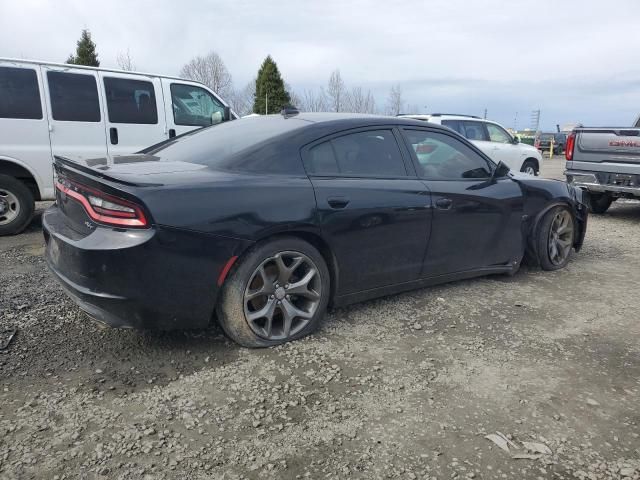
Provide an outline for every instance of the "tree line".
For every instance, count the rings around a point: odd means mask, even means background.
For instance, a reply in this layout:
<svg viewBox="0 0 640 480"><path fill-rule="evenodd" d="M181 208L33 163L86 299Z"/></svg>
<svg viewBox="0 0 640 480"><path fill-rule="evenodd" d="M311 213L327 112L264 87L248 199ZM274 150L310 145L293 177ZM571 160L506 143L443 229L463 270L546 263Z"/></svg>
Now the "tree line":
<svg viewBox="0 0 640 480"><path fill-rule="evenodd" d="M292 106L301 111L318 112L382 113L396 116L404 111L405 103L401 84L396 84L391 87L385 105L378 105L371 91L360 86L348 86L343 79L339 69L335 69L329 76L326 86L296 92L283 78L274 59L269 54L262 63L254 79L239 88L235 88L232 77L223 60L214 50L203 56L196 56L181 67L179 76L200 82L206 85L227 101L233 110L241 116L253 113L260 114L278 113L286 106ZM68 57L67 63L99 67L100 63L95 45L88 30L84 29L77 43L76 52ZM129 50L117 54L116 62L122 70L132 71L136 68Z"/></svg>

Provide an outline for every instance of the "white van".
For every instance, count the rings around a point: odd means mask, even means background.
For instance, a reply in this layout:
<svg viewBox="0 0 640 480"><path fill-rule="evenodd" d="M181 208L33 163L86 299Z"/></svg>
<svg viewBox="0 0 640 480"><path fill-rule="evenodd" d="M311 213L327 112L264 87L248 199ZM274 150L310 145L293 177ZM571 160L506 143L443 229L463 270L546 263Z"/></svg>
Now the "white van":
<svg viewBox="0 0 640 480"><path fill-rule="evenodd" d="M159 142L194 129L237 118L226 103L215 93L200 83L178 78L82 66L0 58L0 236L18 233L28 225L33 213L35 200L54 200L54 191L52 165L54 155L61 155L75 160L102 157L110 158L115 155L132 153Z"/></svg>

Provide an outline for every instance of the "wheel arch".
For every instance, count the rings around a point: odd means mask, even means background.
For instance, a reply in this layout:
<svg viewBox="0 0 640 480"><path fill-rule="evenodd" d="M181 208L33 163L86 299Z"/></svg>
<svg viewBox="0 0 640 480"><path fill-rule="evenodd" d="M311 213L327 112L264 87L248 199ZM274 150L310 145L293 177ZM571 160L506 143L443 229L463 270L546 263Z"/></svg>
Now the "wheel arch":
<svg viewBox="0 0 640 480"><path fill-rule="evenodd" d="M257 241L237 254L238 258L234 264L239 264L255 245L265 243L276 239L290 237L296 238L305 241L317 249L323 257L329 271L330 277L330 293L329 304L331 304L338 290L339 276L339 268L337 260L328 242L323 237L317 229L304 227L302 226L296 229L265 233L258 238Z"/></svg>
<svg viewBox="0 0 640 480"><path fill-rule="evenodd" d="M530 161L534 164L537 171L540 172L540 162L537 158L529 156L522 162L521 169L521 171L526 162Z"/></svg>
<svg viewBox="0 0 640 480"><path fill-rule="evenodd" d="M575 224L578 222L577 216L571 204L568 200L559 199L546 205L536 214L531 223L527 233L526 248L533 256L537 262L538 256L538 252L535 239L537 235L539 226L544 216L551 210L559 206L567 207L571 213Z"/></svg>
<svg viewBox="0 0 640 480"><path fill-rule="evenodd" d="M28 167L13 159L0 156L0 174L11 176L24 183L31 192L35 200L37 201L41 200L41 192L37 176Z"/></svg>

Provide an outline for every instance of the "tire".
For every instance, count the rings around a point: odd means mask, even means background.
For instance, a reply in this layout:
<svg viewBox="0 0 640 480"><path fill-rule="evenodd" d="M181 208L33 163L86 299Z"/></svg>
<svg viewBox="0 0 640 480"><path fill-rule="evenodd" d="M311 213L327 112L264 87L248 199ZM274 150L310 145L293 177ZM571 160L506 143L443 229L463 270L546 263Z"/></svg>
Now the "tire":
<svg viewBox="0 0 640 480"><path fill-rule="evenodd" d="M614 199L611 195L604 193L599 194L590 194L590 209L592 213L599 214L604 214L608 210Z"/></svg>
<svg viewBox="0 0 640 480"><path fill-rule="evenodd" d="M536 250L538 258L538 262L543 270L551 271L563 268L567 265L572 254L576 231L576 222L574 217L568 207L562 206L557 206L548 211L540 221L535 231ZM550 244L556 238L563 243L556 243L556 251L563 256L554 256L553 249ZM569 230L562 230L557 227L562 227L563 223L558 223L559 216L567 221L565 224ZM553 232L554 228L562 233L554 237Z"/></svg>
<svg viewBox="0 0 640 480"><path fill-rule="evenodd" d="M526 173L533 174L531 175L537 176L539 173L537 162L531 159L526 159L521 168L521 172Z"/></svg>
<svg viewBox="0 0 640 480"><path fill-rule="evenodd" d="M35 207L35 203L33 195L26 185L12 176L4 175L0 175L0 236L11 235L19 233L27 227L32 219Z"/></svg>
<svg viewBox="0 0 640 480"><path fill-rule="evenodd" d="M325 314L330 295L330 276L326 263L318 250L308 243L295 237L283 237L260 243L250 249L235 266L224 284L216 310L217 319L227 336L242 346L253 348L274 346L304 337L316 329ZM306 291L298 286L308 277L311 279L305 285ZM286 312L296 312L304 314L304 318L292 315ZM286 329L286 318L290 319L288 333ZM259 316L262 311L270 312L270 315ZM301 258L300 266L292 267ZM292 293L294 288L300 295ZM285 270L278 266L284 264ZM250 316L257 317L250 320ZM318 298L312 298L315 294Z"/></svg>

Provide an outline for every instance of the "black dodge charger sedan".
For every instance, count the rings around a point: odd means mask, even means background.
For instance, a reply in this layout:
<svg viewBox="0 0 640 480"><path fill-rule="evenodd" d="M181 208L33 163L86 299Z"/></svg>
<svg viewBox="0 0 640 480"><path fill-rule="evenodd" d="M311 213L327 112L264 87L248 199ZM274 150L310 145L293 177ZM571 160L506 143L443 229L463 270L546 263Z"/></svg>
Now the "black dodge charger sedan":
<svg viewBox="0 0 640 480"><path fill-rule="evenodd" d="M548 271L565 267L573 250L580 250L586 230L587 210L581 192L562 182L512 173L502 164L495 164L471 143L448 128L403 118L337 114L284 114L247 118L210 127L162 142L134 155L76 163L58 156L55 161L57 201L43 216L47 264L70 296L91 316L113 327L173 329L203 327L216 318L230 338L247 347L271 346L305 336L317 327L327 308L440 283L482 275L515 273L525 257Z"/></svg>

